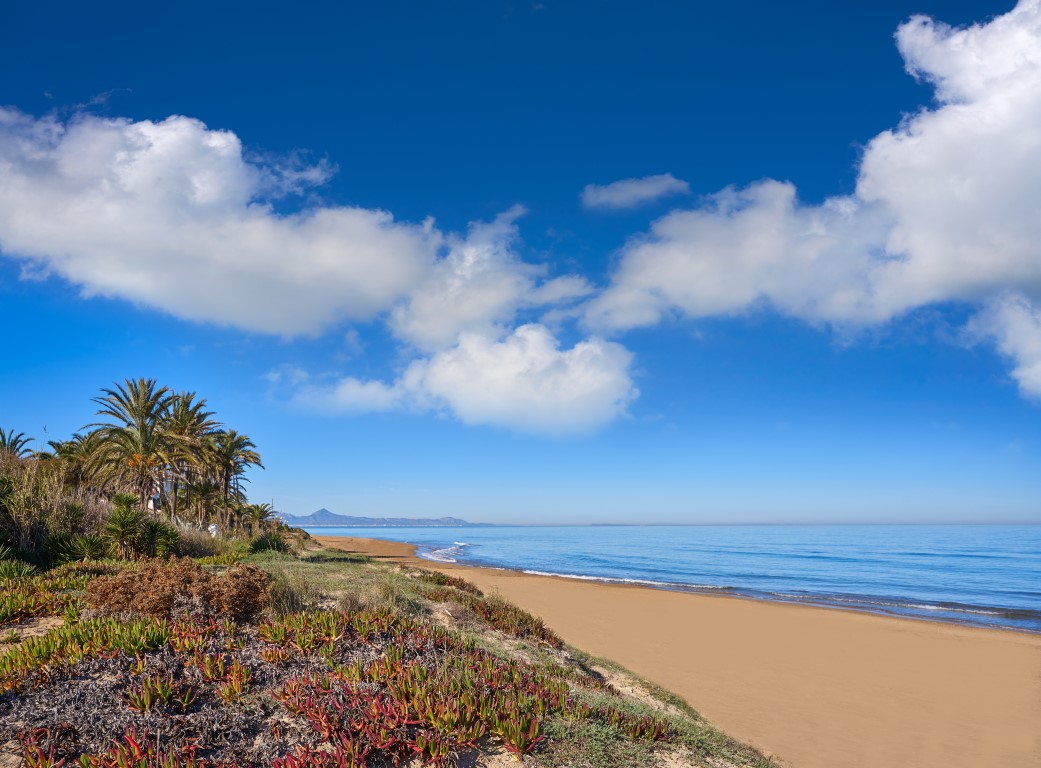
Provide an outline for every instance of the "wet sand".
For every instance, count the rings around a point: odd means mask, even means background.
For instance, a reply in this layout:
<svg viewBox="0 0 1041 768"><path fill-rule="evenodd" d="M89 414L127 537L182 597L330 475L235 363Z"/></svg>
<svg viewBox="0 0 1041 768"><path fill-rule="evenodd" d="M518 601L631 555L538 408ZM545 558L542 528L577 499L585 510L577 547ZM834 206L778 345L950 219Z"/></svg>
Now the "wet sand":
<svg viewBox="0 0 1041 768"><path fill-rule="evenodd" d="M608 584L441 563L418 559L411 545L370 539L316 536L323 545L462 576L489 593L497 593L538 616L569 643L595 655L609 658L679 695L719 728L793 768L1024 768L1041 765L1041 636L791 604Z"/></svg>

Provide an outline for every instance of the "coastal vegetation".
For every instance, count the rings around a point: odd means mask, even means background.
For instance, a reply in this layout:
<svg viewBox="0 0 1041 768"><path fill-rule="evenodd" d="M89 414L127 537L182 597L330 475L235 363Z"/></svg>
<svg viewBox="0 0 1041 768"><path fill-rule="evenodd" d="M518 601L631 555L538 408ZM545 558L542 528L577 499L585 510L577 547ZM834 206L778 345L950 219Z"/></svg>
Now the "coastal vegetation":
<svg viewBox="0 0 1041 768"><path fill-rule="evenodd" d="M551 767L615 768L658 765L765 766L770 762L712 728L682 703L568 646L540 619L458 577L328 550L274 519L271 505L250 503L243 492L246 470L262 462L251 439L221 424L194 393L174 393L149 379L118 383L94 399L100 419L66 441L42 443L20 432L0 431L0 762L36 768L217 768L258 765L291 768L409 765L496 765L504 761ZM620 693L613 683L621 676L647 694L639 700Z"/></svg>
<svg viewBox="0 0 1041 768"><path fill-rule="evenodd" d="M0 634L0 743L25 766L193 766L270 765L276 768L523 763L536 766L767 766L766 759L722 735L673 699L650 696L642 702L619 693L612 683L620 671L600 672L599 663L568 647L539 620L462 580L421 569L393 566L307 544L297 553L226 551L223 566L177 557L77 562L3 582L4 606Z"/></svg>
<svg viewBox="0 0 1041 768"><path fill-rule="evenodd" d="M250 504L244 491L247 469L263 466L256 446L249 437L219 422L205 400L193 392L175 392L150 379L129 379L104 389L93 400L96 420L66 440L41 441L13 429L0 428L0 539L21 560L41 566L108 555L122 559L171 554L213 554L208 528L213 524L222 536L256 536L279 529L270 504Z"/></svg>

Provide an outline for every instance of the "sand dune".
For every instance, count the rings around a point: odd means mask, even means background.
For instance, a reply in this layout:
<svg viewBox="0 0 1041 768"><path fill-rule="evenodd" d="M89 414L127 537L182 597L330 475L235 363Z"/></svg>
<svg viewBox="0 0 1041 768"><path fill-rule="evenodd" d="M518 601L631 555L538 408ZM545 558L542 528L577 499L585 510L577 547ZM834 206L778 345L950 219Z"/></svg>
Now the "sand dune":
<svg viewBox="0 0 1041 768"><path fill-rule="evenodd" d="M616 660L646 678L682 696L704 716L731 735L796 768L933 768L1023 768L1041 765L1041 636L812 607L581 581L430 562L416 558L410 545L358 538L315 537L325 545L461 575L489 592L496 592L541 617L568 642L591 653Z"/></svg>

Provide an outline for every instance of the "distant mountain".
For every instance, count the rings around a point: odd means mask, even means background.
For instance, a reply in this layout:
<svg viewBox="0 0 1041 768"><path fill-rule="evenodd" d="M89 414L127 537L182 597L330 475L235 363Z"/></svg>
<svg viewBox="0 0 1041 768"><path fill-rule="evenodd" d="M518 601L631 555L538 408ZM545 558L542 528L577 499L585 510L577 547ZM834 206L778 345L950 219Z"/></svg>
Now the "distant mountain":
<svg viewBox="0 0 1041 768"><path fill-rule="evenodd" d="M483 523L472 523L455 517L427 518L384 518L349 516L333 513L323 508L311 514L303 516L282 515L288 525L297 527L312 526L459 526L488 525Z"/></svg>

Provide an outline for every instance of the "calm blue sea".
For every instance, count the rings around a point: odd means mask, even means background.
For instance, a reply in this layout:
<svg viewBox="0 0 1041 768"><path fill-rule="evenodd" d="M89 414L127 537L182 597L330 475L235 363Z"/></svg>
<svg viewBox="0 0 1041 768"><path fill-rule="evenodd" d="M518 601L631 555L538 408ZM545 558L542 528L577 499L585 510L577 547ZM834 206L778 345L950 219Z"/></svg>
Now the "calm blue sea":
<svg viewBox="0 0 1041 768"><path fill-rule="evenodd" d="M444 562L497 567L576 578L643 584L664 588L736 594L756 598L799 602L987 626L1041 632L1041 525L1027 526L787 526L770 526L378 527L308 527L312 534L370 537L416 544L419 556Z"/></svg>

